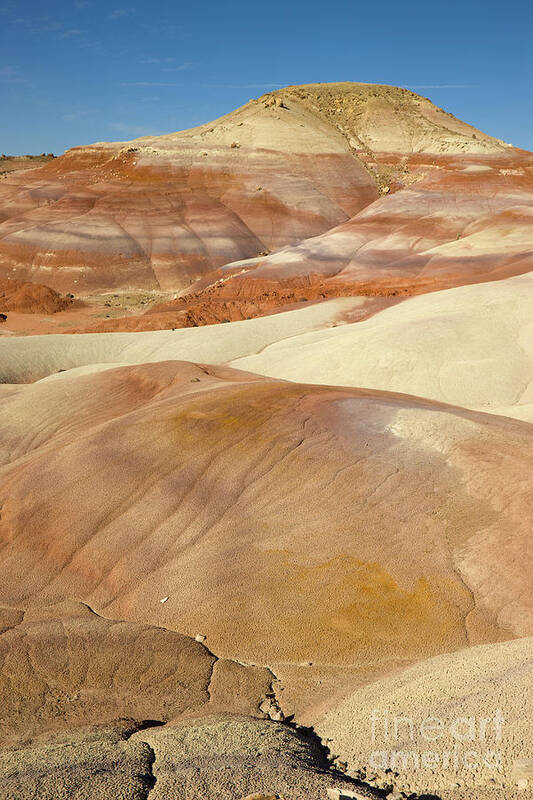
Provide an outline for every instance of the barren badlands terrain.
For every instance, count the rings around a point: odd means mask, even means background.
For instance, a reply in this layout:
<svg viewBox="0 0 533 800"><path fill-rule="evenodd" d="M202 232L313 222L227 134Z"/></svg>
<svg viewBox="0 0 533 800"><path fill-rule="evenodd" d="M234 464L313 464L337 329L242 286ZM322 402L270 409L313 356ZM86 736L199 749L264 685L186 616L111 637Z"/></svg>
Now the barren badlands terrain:
<svg viewBox="0 0 533 800"><path fill-rule="evenodd" d="M76 147L34 169L12 164L0 181L0 523L0 799L59 798L320 800L350 798L505 800L533 797L533 571L531 537L533 518L533 154L486 135L410 91L380 85L341 83L290 87L265 95L211 123L177 134Z"/></svg>

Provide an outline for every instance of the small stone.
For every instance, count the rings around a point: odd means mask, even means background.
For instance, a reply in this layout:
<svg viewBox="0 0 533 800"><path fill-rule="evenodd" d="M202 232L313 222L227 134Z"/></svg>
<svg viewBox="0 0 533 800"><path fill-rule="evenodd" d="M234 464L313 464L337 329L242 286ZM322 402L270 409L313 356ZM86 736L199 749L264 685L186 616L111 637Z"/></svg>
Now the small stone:
<svg viewBox="0 0 533 800"><path fill-rule="evenodd" d="M367 797L358 792L356 792L342 788L328 788L327 793L329 800L367 800Z"/></svg>
<svg viewBox="0 0 533 800"><path fill-rule="evenodd" d="M256 793L245 796L242 800L281 800L280 795L267 795L260 793Z"/></svg>
<svg viewBox="0 0 533 800"><path fill-rule="evenodd" d="M205 641L206 640L206 636L202 634L198 634L194 637L196 641L201 643Z"/></svg>
<svg viewBox="0 0 533 800"><path fill-rule="evenodd" d="M167 602L169 598L169 596L167 596L165 597L161 599L160 598L160 603L162 603L162 604Z"/></svg>

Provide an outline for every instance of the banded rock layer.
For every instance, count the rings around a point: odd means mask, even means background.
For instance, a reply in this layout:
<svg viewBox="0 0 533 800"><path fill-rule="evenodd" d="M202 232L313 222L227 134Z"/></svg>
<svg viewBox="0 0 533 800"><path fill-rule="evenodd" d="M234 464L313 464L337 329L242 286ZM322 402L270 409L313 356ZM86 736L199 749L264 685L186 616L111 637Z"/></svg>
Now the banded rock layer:
<svg viewBox="0 0 533 800"><path fill-rule="evenodd" d="M363 244L371 251L388 251L391 264L447 242L470 225L530 202L530 157L466 125L414 93L392 87L345 83L291 87L265 96L212 123L180 133L143 138L127 143L105 143L75 148L40 169L5 178L0 187L0 271L15 278L36 281L62 291L86 292L128 287L181 290L225 264L262 256L288 246L303 247L260 265L252 277L264 279L296 277L301 284L315 274L340 274ZM369 269L351 269L339 279L352 285L374 279L372 258L363 261ZM394 277L410 280L420 272L419 263L394 270ZM303 240L326 234L331 228L336 255L334 259L327 239L300 245ZM381 193L402 188L400 203L387 195L375 204ZM389 241L382 231L392 224L397 236ZM428 173L421 190L408 187ZM456 219L445 220L456 206L461 206ZM303 254L311 263L294 267ZM366 207L370 218L357 218ZM347 235L336 226L348 224ZM493 199L495 187L503 196ZM325 259L330 266L317 265Z"/></svg>

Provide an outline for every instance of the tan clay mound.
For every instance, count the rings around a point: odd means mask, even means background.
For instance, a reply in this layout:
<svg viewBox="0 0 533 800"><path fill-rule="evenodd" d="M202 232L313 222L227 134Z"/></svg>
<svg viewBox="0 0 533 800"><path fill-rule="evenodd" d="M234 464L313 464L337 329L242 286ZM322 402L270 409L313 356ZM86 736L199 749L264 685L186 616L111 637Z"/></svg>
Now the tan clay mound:
<svg viewBox="0 0 533 800"><path fill-rule="evenodd" d="M533 419L533 351L529 335L532 301L532 278L529 274L505 280L462 287L404 299L394 307L379 308L388 298L340 298L267 317L201 328L137 333L92 334L37 337L11 337L2 342L0 381L7 383L28 382L62 370L94 364L131 364L178 358L210 363L231 362L234 367L273 377L310 383L391 390L527 420Z"/></svg>
<svg viewBox="0 0 533 800"><path fill-rule="evenodd" d="M530 797L533 785L533 763L530 758L533 745L530 712L533 701L533 639L526 639L469 648L458 653L438 656L359 689L318 722L318 731L327 738L331 749L347 762L350 773L378 781L378 785L390 785L391 775L396 788L405 792L429 791L446 800L455 798L511 800Z"/></svg>
<svg viewBox="0 0 533 800"><path fill-rule="evenodd" d="M355 390L307 386L262 379L227 369L165 362L69 377L68 373L30 386L6 387L1 416L3 455L0 534L2 546L0 602L16 607L55 602L74 596L106 615L159 625L193 636L201 632L216 655L265 664L281 662L347 666L357 664L357 675L379 674L393 667L472 644L532 633L528 544L532 496L523 477L533 465L531 426L504 418L485 416L406 397Z"/></svg>
<svg viewBox="0 0 533 800"><path fill-rule="evenodd" d="M75 148L36 171L7 177L0 187L0 269L22 280L42 280L60 291L88 292L124 287L182 290L214 269L241 259L257 258L324 232L349 220L384 193L417 180L427 160L433 172L439 158L456 159L455 171L467 169L473 161L497 163L512 171L519 152L455 119L413 92L393 87L351 83L290 87L254 100L216 121L188 131L124 143L103 143ZM480 184L481 195L490 189Z"/></svg>
<svg viewBox="0 0 533 800"><path fill-rule="evenodd" d="M163 330L141 333L114 333L110 335L95 334L6 337L2 342L2 356L0 360L0 383L26 383L70 368L94 365L136 364L178 359L212 363L221 363L256 353L268 345L285 338L342 324L347 321L365 318L380 308L381 301L375 298L357 297L353 298L340 298L317 304L307 304L302 308L251 320L192 329Z"/></svg>
<svg viewBox="0 0 533 800"><path fill-rule="evenodd" d="M298 336L272 344L257 354L233 361L236 367L276 377L322 384L340 384L403 392L491 412L533 420L533 342L531 336L531 310L533 306L533 272L506 280L466 286L407 299L360 322Z"/></svg>

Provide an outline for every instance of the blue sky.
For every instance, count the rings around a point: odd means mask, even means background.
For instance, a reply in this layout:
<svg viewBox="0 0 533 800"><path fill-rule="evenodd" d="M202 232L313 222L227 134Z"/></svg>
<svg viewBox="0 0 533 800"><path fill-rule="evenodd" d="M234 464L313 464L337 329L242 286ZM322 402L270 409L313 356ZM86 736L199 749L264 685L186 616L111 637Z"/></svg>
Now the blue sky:
<svg viewBox="0 0 533 800"><path fill-rule="evenodd" d="M471 0L440 2L366 2L331 0L248 2L145 0L52 0L48 2L0 0L0 153L61 152L70 146L102 140L120 140L183 129L213 119L272 88L289 84L350 80L386 83L412 88L461 118L518 146L533 150L532 55L533 4L527 0L500 2Z"/></svg>

